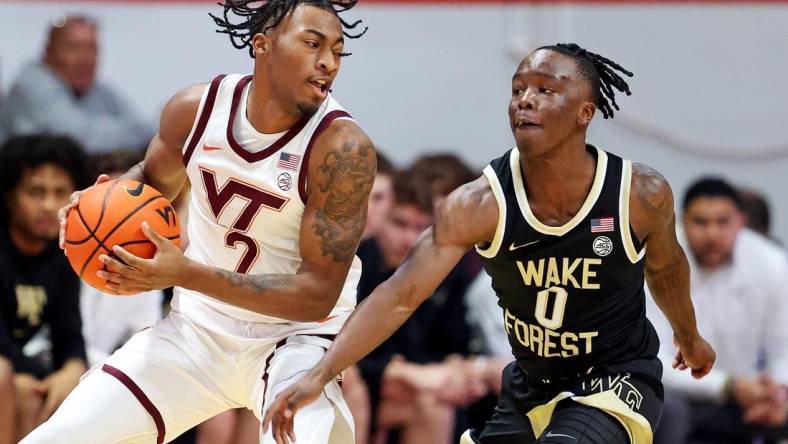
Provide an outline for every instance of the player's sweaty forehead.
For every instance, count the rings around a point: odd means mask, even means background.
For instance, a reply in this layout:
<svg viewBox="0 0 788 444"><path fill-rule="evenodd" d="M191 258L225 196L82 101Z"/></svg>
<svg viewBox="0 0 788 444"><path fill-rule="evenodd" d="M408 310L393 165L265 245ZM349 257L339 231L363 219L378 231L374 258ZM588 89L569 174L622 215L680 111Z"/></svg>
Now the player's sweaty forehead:
<svg viewBox="0 0 788 444"><path fill-rule="evenodd" d="M336 14L328 10L311 5L301 4L294 9L292 13L286 16L274 31L282 34L297 33L310 33L314 37L319 37L323 39L329 44L341 43L344 41L341 23Z"/></svg>
<svg viewBox="0 0 788 444"><path fill-rule="evenodd" d="M512 78L515 79L532 76L536 76L559 82L568 82L579 78L577 70L577 64L572 58L558 52L545 49L540 49L533 52L523 59Z"/></svg>

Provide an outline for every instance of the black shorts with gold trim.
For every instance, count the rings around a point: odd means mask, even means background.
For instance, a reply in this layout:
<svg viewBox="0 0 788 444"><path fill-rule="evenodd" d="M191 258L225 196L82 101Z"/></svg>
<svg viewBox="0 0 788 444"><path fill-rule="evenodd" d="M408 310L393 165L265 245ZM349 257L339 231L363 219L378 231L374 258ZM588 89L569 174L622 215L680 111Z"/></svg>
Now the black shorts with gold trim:
<svg viewBox="0 0 788 444"><path fill-rule="evenodd" d="M628 436L630 444L652 444L653 434L659 422L664 395L661 381L662 366L658 358L645 358L622 363L593 367L587 374L569 378L548 380L530 377L514 361L503 370L502 390L494 414L481 431L473 431L473 441L483 444L500 444L507 443L528 444L536 442L537 438L547 429L557 405L572 402L603 411L621 425Z"/></svg>

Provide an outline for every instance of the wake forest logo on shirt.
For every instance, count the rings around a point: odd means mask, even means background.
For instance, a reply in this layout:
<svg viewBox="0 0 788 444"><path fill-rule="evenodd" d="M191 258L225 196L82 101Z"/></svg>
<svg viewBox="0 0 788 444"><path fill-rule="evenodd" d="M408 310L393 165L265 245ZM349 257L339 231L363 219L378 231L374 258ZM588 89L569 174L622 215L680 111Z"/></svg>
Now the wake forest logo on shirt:
<svg viewBox="0 0 788 444"><path fill-rule="evenodd" d="M42 312L47 300L46 290L42 286L20 285L16 285L15 290L17 301L17 318L26 320L30 326L38 326L41 322L41 318Z"/></svg>
<svg viewBox="0 0 788 444"><path fill-rule="evenodd" d="M534 260L516 262L525 286L543 288L537 295L534 316L538 324L529 323L519 318L506 309L504 319L504 325L508 334L516 339L521 345L540 357L553 358L567 358L583 354L590 354L593 350L593 338L598 336L598 331L579 332L561 331L564 322L565 310L572 289L599 290L601 286L597 280L597 273L603 262L601 258L560 258L551 257Z"/></svg>

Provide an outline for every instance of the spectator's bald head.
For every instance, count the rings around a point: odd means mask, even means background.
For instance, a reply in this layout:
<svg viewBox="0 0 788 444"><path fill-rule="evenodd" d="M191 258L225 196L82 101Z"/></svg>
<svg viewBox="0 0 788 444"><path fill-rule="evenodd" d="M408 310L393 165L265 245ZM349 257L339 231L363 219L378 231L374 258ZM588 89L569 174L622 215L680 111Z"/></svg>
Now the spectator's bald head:
<svg viewBox="0 0 788 444"><path fill-rule="evenodd" d="M44 62L57 73L76 95L83 95L92 87L96 74L98 47L97 34L98 30L95 21L83 16L70 16L55 20L50 27Z"/></svg>

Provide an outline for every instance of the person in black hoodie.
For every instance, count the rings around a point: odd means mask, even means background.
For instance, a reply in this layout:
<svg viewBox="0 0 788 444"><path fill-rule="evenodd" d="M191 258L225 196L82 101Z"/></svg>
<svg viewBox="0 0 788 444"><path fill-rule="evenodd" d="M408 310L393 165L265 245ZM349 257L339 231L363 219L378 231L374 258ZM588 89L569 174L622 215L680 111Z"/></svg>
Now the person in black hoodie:
<svg viewBox="0 0 788 444"><path fill-rule="evenodd" d="M85 352L79 308L79 279L58 247L58 209L67 203L70 193L85 185L86 157L81 147L68 138L55 136L25 136L8 139L0 149L0 189L3 200L0 206L0 356L10 362L13 368L14 405L6 407L15 412L14 430L17 438L23 436L51 415L77 383L85 368ZM47 335L52 349L35 355L30 349L38 339ZM11 385L6 381L0 381L2 385Z"/></svg>

